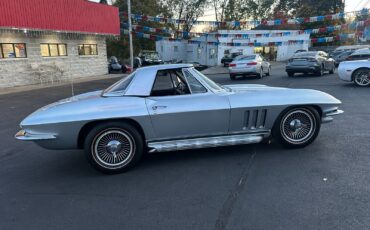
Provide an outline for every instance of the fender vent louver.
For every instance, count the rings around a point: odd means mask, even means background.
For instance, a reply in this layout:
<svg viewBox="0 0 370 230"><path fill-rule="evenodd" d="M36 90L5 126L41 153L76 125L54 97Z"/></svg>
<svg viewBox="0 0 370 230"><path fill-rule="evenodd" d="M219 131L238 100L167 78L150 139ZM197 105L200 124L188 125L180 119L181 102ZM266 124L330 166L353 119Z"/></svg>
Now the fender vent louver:
<svg viewBox="0 0 370 230"><path fill-rule="evenodd" d="M266 109L263 109L259 110L249 110L245 111L244 116L244 128L249 129L260 129L265 127L266 119L267 115L267 111Z"/></svg>

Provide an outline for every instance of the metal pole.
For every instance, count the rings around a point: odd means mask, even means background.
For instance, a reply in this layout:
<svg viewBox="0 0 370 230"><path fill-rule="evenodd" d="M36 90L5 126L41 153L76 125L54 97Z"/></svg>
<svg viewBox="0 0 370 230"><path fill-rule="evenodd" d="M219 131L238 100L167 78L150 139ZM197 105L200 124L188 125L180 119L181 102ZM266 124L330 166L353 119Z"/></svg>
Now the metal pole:
<svg viewBox="0 0 370 230"><path fill-rule="evenodd" d="M130 52L130 65L133 69L134 64L133 49L132 33L132 29L131 14L131 4L130 0L127 0L128 10L128 16L129 32L129 44L130 48L129 46Z"/></svg>

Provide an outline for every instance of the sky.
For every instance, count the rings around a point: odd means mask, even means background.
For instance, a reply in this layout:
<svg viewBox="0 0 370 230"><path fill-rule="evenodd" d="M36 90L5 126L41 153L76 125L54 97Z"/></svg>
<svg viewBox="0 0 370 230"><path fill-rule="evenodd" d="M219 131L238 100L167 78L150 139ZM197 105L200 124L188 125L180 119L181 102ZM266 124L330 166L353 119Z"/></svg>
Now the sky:
<svg viewBox="0 0 370 230"><path fill-rule="evenodd" d="M362 9L363 8L370 8L370 1L368 0L346 0L345 5L345 12L357 11ZM214 14L214 9L211 8L211 9L206 10L205 15L204 17L199 18L199 20L208 20L212 21L216 20ZM315 16L317 15L313 15L311 16Z"/></svg>
<svg viewBox="0 0 370 230"><path fill-rule="evenodd" d="M346 0L345 11L347 12L360 10L363 8L369 8L370 6L370 1L368 0ZM200 19L201 20L215 20L213 9L210 9L205 12L205 16ZM108 4L109 2L110 4L116 0L108 0ZM101 0L91 0L90 1L98 2ZM133 1L135 0L130 0Z"/></svg>

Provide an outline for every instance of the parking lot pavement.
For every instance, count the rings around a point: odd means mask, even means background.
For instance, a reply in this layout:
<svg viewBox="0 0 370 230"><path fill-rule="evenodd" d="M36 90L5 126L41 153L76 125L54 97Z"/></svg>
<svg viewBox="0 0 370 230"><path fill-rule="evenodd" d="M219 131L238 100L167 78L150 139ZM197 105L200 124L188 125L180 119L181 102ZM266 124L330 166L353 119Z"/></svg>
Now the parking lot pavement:
<svg viewBox="0 0 370 230"><path fill-rule="evenodd" d="M209 75L212 79L221 84L263 84L271 86L318 89L331 94L344 102L341 107L345 112L332 123L324 124L318 137L312 145L302 149L287 150L274 143L153 154L146 156L138 167L124 174L109 176L98 173L87 164L81 151L53 151L45 150L31 143L16 141L13 136L21 119L39 107L70 95L69 85L30 91L0 95L1 117L0 138L0 229L179 229L370 229L370 155L369 88L359 88L352 84L341 82L335 74L321 77L307 76L287 77L282 66L273 66L271 76L260 79L250 77L230 81L228 74ZM76 94L103 88L113 83L113 79L75 84Z"/></svg>

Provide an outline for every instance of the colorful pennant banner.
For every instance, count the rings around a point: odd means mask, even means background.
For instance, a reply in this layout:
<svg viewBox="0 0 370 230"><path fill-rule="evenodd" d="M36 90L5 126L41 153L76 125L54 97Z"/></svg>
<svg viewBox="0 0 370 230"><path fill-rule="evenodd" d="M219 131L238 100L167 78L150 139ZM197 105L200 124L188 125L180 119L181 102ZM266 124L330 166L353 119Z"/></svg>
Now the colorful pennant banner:
<svg viewBox="0 0 370 230"><path fill-rule="evenodd" d="M271 26L276 25L299 24L311 22L317 22L327 20L335 20L344 19L347 14L358 15L369 15L369 8L365 8L359 11L349 12L345 13L345 12L322 16L315 16L304 18L280 19L269 20L265 19L259 20L230 21L226 21L222 22L218 21L202 21L198 20L191 22L195 25L200 25L221 26L226 26L226 25L234 27L235 26L248 26L269 25ZM144 15L136 14L131 14L132 19L139 21L149 21L163 23L181 24L185 24L187 20L180 19L176 19L165 17L160 17ZM128 12L121 12L120 14L124 17L128 17Z"/></svg>
<svg viewBox="0 0 370 230"><path fill-rule="evenodd" d="M278 41L274 42L248 42L250 41L242 42L232 42L232 43L205 41L181 39L175 39L167 37L157 35L149 34L141 32L133 31L132 34L140 38L145 38L150 39L156 41L164 40L185 42L191 44L197 44L206 43L210 45L237 46L251 46L255 47L268 46L277 46L286 45L299 44L303 44L309 41L301 40ZM356 36L355 32L351 34L340 34L336 36L332 37L326 37L312 38L311 41L313 43L318 43L331 42L341 40L354 39ZM128 34L130 31L123 29L123 34Z"/></svg>
<svg viewBox="0 0 370 230"><path fill-rule="evenodd" d="M175 34L181 36L182 38L186 38L198 36L213 36L217 38L220 37L225 38L229 37L236 38L249 39L247 38L270 37L294 36L302 34L316 34L320 33L331 32L348 29L353 30L357 29L358 27L370 25L370 19L362 21L355 21L351 23L334 26L330 26L319 28L294 31L274 32L267 33L249 34L241 34L219 33L199 33L193 32L179 31L163 28L154 28L145 26L135 25L132 26L133 30L140 32L162 33L171 34ZM128 24L123 23L121 27L128 28Z"/></svg>

